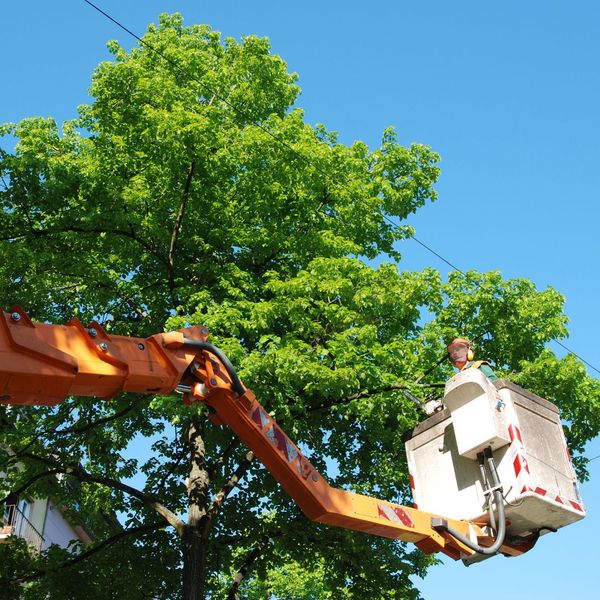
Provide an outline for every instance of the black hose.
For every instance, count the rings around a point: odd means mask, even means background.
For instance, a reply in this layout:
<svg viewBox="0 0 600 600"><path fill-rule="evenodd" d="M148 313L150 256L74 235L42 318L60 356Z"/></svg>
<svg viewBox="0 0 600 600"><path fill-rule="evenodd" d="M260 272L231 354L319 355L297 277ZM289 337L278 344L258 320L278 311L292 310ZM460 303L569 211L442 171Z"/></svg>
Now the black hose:
<svg viewBox="0 0 600 600"><path fill-rule="evenodd" d="M232 364L226 355L217 347L205 341L195 340L184 338L184 344L187 346L207 351L213 354L221 361L232 381L232 388L238 395L242 396L246 390L240 380Z"/></svg>

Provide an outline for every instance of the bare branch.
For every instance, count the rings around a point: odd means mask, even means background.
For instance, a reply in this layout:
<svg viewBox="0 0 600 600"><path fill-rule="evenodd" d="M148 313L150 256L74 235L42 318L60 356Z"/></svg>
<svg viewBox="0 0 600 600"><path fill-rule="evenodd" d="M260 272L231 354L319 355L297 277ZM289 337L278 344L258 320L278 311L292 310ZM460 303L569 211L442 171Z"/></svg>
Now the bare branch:
<svg viewBox="0 0 600 600"><path fill-rule="evenodd" d="M382 393L399 390L405 390L407 389L405 385L399 383L395 383L377 390L370 391L368 390L364 390L350 395L343 398L326 400L319 404L312 406L307 409L310 412L326 409L335 406L347 404L358 399L371 397Z"/></svg>
<svg viewBox="0 0 600 600"><path fill-rule="evenodd" d="M211 479L212 479L218 469L224 465L226 461L230 458L240 445L241 441L238 437L234 437L229 445L217 459L211 467L207 469L207 471Z"/></svg>
<svg viewBox="0 0 600 600"><path fill-rule="evenodd" d="M110 310L113 311L120 306L125 303L129 303L134 309L139 316L143 318L147 318L148 314L142 306L137 302L133 299L128 297L124 294L118 290L116 290L117 295L119 295L120 301L111 307ZM137 292L140 293L163 283L160 281L156 281L148 284L139 288L138 288ZM110 287L107 285L102 286L108 289Z"/></svg>
<svg viewBox="0 0 600 600"><path fill-rule="evenodd" d="M33 436L33 439L22 448L14 452L11 451L11 457L8 462L18 462L18 458L26 452L30 448L40 439L45 435L45 432L39 432Z"/></svg>
<svg viewBox="0 0 600 600"><path fill-rule="evenodd" d="M71 428L63 430L57 430L53 432L39 432L34 437L25 447L15 452L13 457L17 458L21 456L40 439L45 436L75 434L85 433L96 427L107 423L117 419L123 416L135 408L136 404L132 403L128 407L117 413L87 424L78 428Z"/></svg>
<svg viewBox="0 0 600 600"><path fill-rule="evenodd" d="M53 433L54 435L77 434L85 433L96 427L118 419L124 416L130 412L136 407L136 403L132 403L120 411L108 416L80 427L75 427L62 430L57 430Z"/></svg>
<svg viewBox="0 0 600 600"><path fill-rule="evenodd" d="M93 483L97 483L125 493L136 498L159 514L171 525L175 528L180 536L183 536L184 523L176 515L155 499L141 491L119 481L108 477L97 475L93 475L89 473L79 465L64 466L54 460L28 453L22 455L22 456L46 465L61 472L72 476L83 482Z"/></svg>
<svg viewBox="0 0 600 600"><path fill-rule="evenodd" d="M32 477L20 487L12 491L6 496L0 500L0 505L6 503L12 495L18 496L26 490L34 483L38 480L48 476L57 474L61 472L59 469L53 469L39 473Z"/></svg>
<svg viewBox="0 0 600 600"><path fill-rule="evenodd" d="M100 282L95 282L95 286L110 290L113 292L119 297L120 301L116 306L119 306L123 304L128 304L142 319L146 319L149 315L147 311L135 300L126 294L115 285L111 285ZM147 289L155 285L154 283L140 289L140 291Z"/></svg>
<svg viewBox="0 0 600 600"><path fill-rule="evenodd" d="M81 554L59 567L60 568L66 568L78 563L86 559L109 546L126 537L133 535L137 535L141 533L146 533L157 529L161 529L165 527L165 522L155 522L124 530L113 536L105 540L93 548Z"/></svg>
<svg viewBox="0 0 600 600"><path fill-rule="evenodd" d="M126 237L134 240L150 253L157 258L164 264L168 266L168 261L166 257L162 255L156 247L142 238L131 226L129 231L121 229L113 229L101 227L83 227L73 224L55 228L56 229L36 229L33 222L28 219L30 228L28 233L11 234L0 239L0 241L6 241L26 238L31 235L36 236L46 236L64 233L77 233L98 235L103 233Z"/></svg>
<svg viewBox="0 0 600 600"><path fill-rule="evenodd" d="M162 490L167 480L174 472L188 452L188 448L184 446L179 452L172 463L169 469L164 472L159 483L156 488L159 492Z"/></svg>

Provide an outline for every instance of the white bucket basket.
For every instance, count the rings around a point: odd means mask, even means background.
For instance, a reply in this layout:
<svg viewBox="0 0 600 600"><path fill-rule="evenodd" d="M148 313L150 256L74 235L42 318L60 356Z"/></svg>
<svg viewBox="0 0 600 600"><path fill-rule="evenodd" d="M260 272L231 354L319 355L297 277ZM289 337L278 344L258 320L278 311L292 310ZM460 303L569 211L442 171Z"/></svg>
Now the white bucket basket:
<svg viewBox="0 0 600 600"><path fill-rule="evenodd" d="M478 369L467 369L448 381L444 400L445 408L417 426L407 437L405 443L414 500L419 509L449 518L464 519L483 523L489 520L477 456L485 447L491 447L504 494L508 535L527 535L534 532L546 533L583 518L585 513L561 424L559 411L555 405L505 380L490 382Z"/></svg>

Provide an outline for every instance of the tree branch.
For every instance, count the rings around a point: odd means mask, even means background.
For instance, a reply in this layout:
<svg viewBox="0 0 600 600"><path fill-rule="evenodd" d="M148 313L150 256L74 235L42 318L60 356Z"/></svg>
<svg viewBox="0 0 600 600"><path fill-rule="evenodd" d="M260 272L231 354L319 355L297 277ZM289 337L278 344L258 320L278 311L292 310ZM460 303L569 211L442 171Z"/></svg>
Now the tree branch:
<svg viewBox="0 0 600 600"><path fill-rule="evenodd" d="M116 294L120 300L113 309L125 303L129 305L142 319L146 319L149 315L148 313L139 302L128 296L120 290L116 285L112 285L100 282L95 282L95 285L104 289L108 289ZM149 288L156 284L155 283L142 287L139 291L141 291Z"/></svg>
<svg viewBox="0 0 600 600"><path fill-rule="evenodd" d="M89 423L83 426L77 428L77 427L61 430L57 430L52 433L55 435L76 434L76 435L87 432L96 427L118 419L132 411L135 407L137 403L132 403L119 412Z"/></svg>
<svg viewBox="0 0 600 600"><path fill-rule="evenodd" d="M36 229L31 221L30 224L30 233L13 234L0 238L0 241L11 241L29 237L29 235L38 236L46 236L70 232L74 233L93 234L97 235L103 233L126 237L134 240L164 264L168 266L168 262L167 258L163 256L153 244L151 244L139 236L132 227L129 231L121 229L113 229L98 227L83 227L75 225L67 225L53 229Z"/></svg>
<svg viewBox="0 0 600 600"><path fill-rule="evenodd" d="M65 563L58 568L67 568L82 561L99 552L105 548L128 536L137 535L141 533L146 533L158 529L165 528L165 522L155 522L124 530L105 540L96 546Z"/></svg>
<svg viewBox="0 0 600 600"><path fill-rule="evenodd" d="M243 460L238 466L234 473L212 500L211 504L207 511L206 515L208 520L207 529L211 527L221 506L226 498L244 475L250 467L254 458L254 453L250 450L245 456Z"/></svg>
<svg viewBox="0 0 600 600"><path fill-rule="evenodd" d="M10 579L7 583L22 583L40 578L53 571L58 571L72 566L85 560L126 537L147 533L165 527L165 522L156 522L124 530L105 540L99 544L82 553L51 570L37 570L32 573Z"/></svg>
<svg viewBox="0 0 600 600"><path fill-rule="evenodd" d="M83 482L94 483L100 484L125 493L136 498L163 517L169 524L175 528L180 536L183 536L184 523L176 515L155 499L149 496L143 492L119 481L108 477L97 475L93 475L89 473L79 465L66 466L59 463L54 460L28 453L20 455L45 465L76 478Z"/></svg>
<svg viewBox="0 0 600 600"><path fill-rule="evenodd" d="M115 290L120 299L121 300L114 305L108 310L113 311L125 303L129 303L138 315L143 318L147 318L149 315L141 305L133 299L127 296L118 290ZM137 289L138 294L163 283L160 281L155 281ZM109 289L109 285L97 283L101 286Z"/></svg>
<svg viewBox="0 0 600 600"><path fill-rule="evenodd" d="M264 535L246 557L233 580L233 582L230 588L227 596L227 600L238 600L238 593L242 582L249 571L268 543L269 539L269 535Z"/></svg>
<svg viewBox="0 0 600 600"><path fill-rule="evenodd" d="M0 505L6 503L10 497L14 495L19 496L34 483L38 480L48 476L57 474L63 472L58 469L52 469L50 470L39 473L32 477L20 487L15 490L13 490L6 496L0 500Z"/></svg>
<svg viewBox="0 0 600 600"><path fill-rule="evenodd" d="M169 286L172 292L174 289L175 284L174 279L174 263L175 251L185 210L190 194L191 184L195 169L195 160L192 160L185 184L182 196L182 200L178 211L173 229L170 242L167 260L168 260L167 269L168 267Z"/></svg>
<svg viewBox="0 0 600 600"><path fill-rule="evenodd" d="M210 468L206 469L211 479L213 478L217 470L232 456L235 451L240 445L241 441L238 437L234 437L229 445Z"/></svg>
<svg viewBox="0 0 600 600"><path fill-rule="evenodd" d="M176 456L169 469L164 472L159 483L156 488L159 491L161 491L167 480L174 472L188 452L188 449L184 446L179 452Z"/></svg>
<svg viewBox="0 0 600 600"><path fill-rule="evenodd" d="M364 390L339 399L328 399L317 405L309 407L307 411L311 412L329 408L340 405L344 405L358 399L371 397L383 393L398 390L403 390L407 389L405 385L397 383L395 383L380 389L372 391ZM297 410L296 414L300 414Z"/></svg>
<svg viewBox="0 0 600 600"><path fill-rule="evenodd" d="M123 416L135 408L136 403L132 403L126 408L119 412L90 423L79 428L73 428L62 430L58 430L49 433L45 432L41 432L35 435L32 441L28 443L25 447L15 452L14 457L16 458L22 455L41 438L47 435L59 435L74 434L76 435L87 432L96 427L107 423L117 419Z"/></svg>

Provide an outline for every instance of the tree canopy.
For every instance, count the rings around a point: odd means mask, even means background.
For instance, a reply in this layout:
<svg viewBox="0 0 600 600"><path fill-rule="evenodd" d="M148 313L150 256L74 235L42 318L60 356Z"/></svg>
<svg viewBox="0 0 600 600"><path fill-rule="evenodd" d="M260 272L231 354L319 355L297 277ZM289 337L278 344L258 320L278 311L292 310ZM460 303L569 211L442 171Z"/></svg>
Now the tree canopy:
<svg viewBox="0 0 600 600"><path fill-rule="evenodd" d="M324 126L307 124L299 107L297 78L263 38L224 39L207 26L185 26L180 15L163 15L131 52L111 41L112 60L99 64L91 78L91 105L79 107L79 118L59 125L51 118L36 117L1 126L0 132L15 139L14 149L0 150L0 305L21 304L36 321L99 320L109 333L143 336L200 322L208 326L212 340L228 354L247 386L335 485L407 504L411 500L401 435L423 416L398 388L404 386L423 399L434 389L412 383L442 357L447 341L459 334L475 340L478 355L492 361L500 374L556 403L563 410L568 440L581 476L586 477L582 448L600 430L600 385L574 356L556 357L546 343L567 335L562 296L552 288L540 291L529 280L504 280L500 273L453 272L445 279L434 268L412 273L401 270L400 242L411 235L410 216L435 196L439 156L424 145L402 146L390 127L375 150L359 141L347 146ZM264 469L230 432L212 424L202 406L185 407L177 395L150 398L124 395L108 402L71 398L56 407L4 407L0 467L10 489L54 499L95 534L95 543L76 558L57 548L33 556L19 543L0 547L1 577L17 597L84 597L172 598L184 588L185 597L359 598L418 598L408 575L422 575L435 560L402 543L310 523ZM443 381L453 370L442 363L425 381Z"/></svg>

